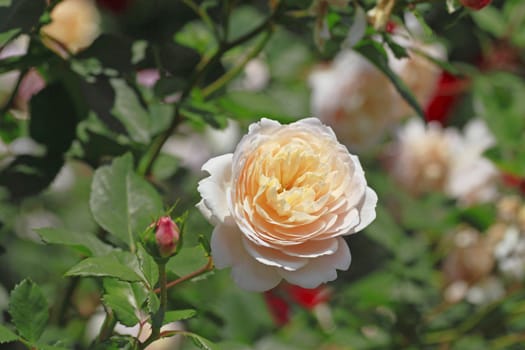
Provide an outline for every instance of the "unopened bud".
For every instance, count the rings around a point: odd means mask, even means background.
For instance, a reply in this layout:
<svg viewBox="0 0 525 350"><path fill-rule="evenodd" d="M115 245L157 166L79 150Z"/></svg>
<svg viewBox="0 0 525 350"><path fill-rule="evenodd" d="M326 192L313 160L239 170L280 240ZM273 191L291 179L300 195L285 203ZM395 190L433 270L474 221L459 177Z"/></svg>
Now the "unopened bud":
<svg viewBox="0 0 525 350"><path fill-rule="evenodd" d="M167 257L171 255L176 251L180 236L179 229L173 220L168 216L164 216L157 221L156 226L155 236L159 249L160 255L163 257Z"/></svg>

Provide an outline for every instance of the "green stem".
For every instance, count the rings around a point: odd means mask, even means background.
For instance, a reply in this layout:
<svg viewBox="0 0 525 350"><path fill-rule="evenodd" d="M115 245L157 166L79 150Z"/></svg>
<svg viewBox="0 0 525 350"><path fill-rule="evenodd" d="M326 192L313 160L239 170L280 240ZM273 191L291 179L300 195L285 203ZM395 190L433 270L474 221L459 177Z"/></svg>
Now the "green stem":
<svg viewBox="0 0 525 350"><path fill-rule="evenodd" d="M213 267L213 261L211 257L209 257L208 260L207 264L199 269L189 274L179 278L166 284L166 290L174 286L183 282L191 279L212 269ZM158 288L153 292L157 293L160 293L162 289Z"/></svg>
<svg viewBox="0 0 525 350"><path fill-rule="evenodd" d="M22 81L25 76L29 70L30 69L26 68L24 70L20 72L20 74L12 91L9 97L9 98L0 110L0 117L4 116L4 115L11 107L16 97Z"/></svg>
<svg viewBox="0 0 525 350"><path fill-rule="evenodd" d="M160 306L157 314L154 316L155 320L152 320L152 333L145 342L140 345L140 349L144 349L156 340L160 339L161 335L161 328L163 324L165 315L167 308L167 289L168 291L167 282L166 263L158 263L159 279L160 301Z"/></svg>
<svg viewBox="0 0 525 350"><path fill-rule="evenodd" d="M99 334L95 342L97 343L101 343L108 339L112 334L117 321L113 311L110 309L106 309L106 317L104 321Z"/></svg>
<svg viewBox="0 0 525 350"><path fill-rule="evenodd" d="M55 306L52 310L50 319L51 323L56 324L60 326L64 326L66 322L66 318L65 316L67 308L69 305L73 294L80 281L80 276L73 276L72 278L68 279L66 289L62 293L59 298L56 302Z"/></svg>
<svg viewBox="0 0 525 350"><path fill-rule="evenodd" d="M206 11L206 9L200 6L194 2L190 0L183 0L182 2L194 11L210 29L213 32L217 39L219 39L218 33L216 28L213 22Z"/></svg>
<svg viewBox="0 0 525 350"><path fill-rule="evenodd" d="M209 69L221 59L222 55L231 49L252 39L273 25L273 21L279 12L280 7L277 7L273 13L262 23L249 32L230 42L227 42L220 45L217 51L209 60L201 62L197 67L197 71L190 80L186 88L182 93L180 98L176 105L173 119L168 128L153 141L152 145L141 160L137 171L139 175L146 176L150 175L154 164L159 155L164 144L182 121L183 119L180 113L181 107L195 86L197 86Z"/></svg>
<svg viewBox="0 0 525 350"><path fill-rule="evenodd" d="M263 49L269 40L273 32L272 27L266 31L264 36L260 42L244 57L240 64L229 70L223 75L215 81L203 89L202 93L204 97L208 97L229 82L241 72L249 61L257 56Z"/></svg>

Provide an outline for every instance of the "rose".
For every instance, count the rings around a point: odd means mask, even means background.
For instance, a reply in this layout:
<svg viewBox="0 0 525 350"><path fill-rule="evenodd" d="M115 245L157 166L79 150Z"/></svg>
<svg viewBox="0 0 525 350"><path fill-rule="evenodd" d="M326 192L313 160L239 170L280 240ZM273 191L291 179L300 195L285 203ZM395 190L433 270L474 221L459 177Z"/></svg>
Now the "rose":
<svg viewBox="0 0 525 350"><path fill-rule="evenodd" d="M464 6L475 10L479 10L487 6L491 3L492 0L460 0L461 4Z"/></svg>
<svg viewBox="0 0 525 350"><path fill-rule="evenodd" d="M456 199L463 205L491 201L497 194L496 181L499 174L496 168L487 158L483 157L483 153L495 144L494 138L483 121L478 119L471 120L465 127L463 133L452 127L444 128L436 122L425 124L420 119L414 118L406 123L398 132L396 145L394 144L391 171L398 182L415 195L435 191L440 191Z"/></svg>
<svg viewBox="0 0 525 350"><path fill-rule="evenodd" d="M179 229L173 220L168 216L162 216L157 222L156 227L155 236L159 249L161 256L165 256L164 257L172 255L177 249L177 244L180 238L180 233Z"/></svg>
<svg viewBox="0 0 525 350"><path fill-rule="evenodd" d="M67 52L63 52L65 47L69 52L74 54L91 45L100 33L100 23L101 19L97 8L93 0L66 0L57 4L51 12L51 23L44 26L41 31L44 35L44 44L63 56L67 56ZM57 42L64 46L57 45ZM50 41L47 37L51 38Z"/></svg>
<svg viewBox="0 0 525 350"><path fill-rule="evenodd" d="M198 190L202 197L198 207L206 218L215 225L211 240L212 255L217 268L232 267L233 280L242 288L255 291L263 291L275 287L282 279L305 288L314 288L337 277L336 269L347 270L351 260L349 248L341 236L360 231L374 220L377 197L374 191L368 187L359 160L338 142L331 128L323 125L317 118L307 118L288 125L282 125L275 121L264 119L250 126L248 134L243 137L234 152L210 159L202 168L211 175L199 182Z"/></svg>
<svg viewBox="0 0 525 350"><path fill-rule="evenodd" d="M314 71L308 79L312 90L311 109L321 120L334 128L340 140L352 149L365 150L374 146L387 130L404 118L415 113L412 108L397 91L386 75L357 52L350 50L342 50L328 67ZM407 57L399 58L385 45L385 49L388 55L388 64L391 70L401 78L421 106L425 106L429 102L437 87L441 69L425 56L441 60L446 56L444 48L436 43L428 44L421 41L418 36L411 36L406 29L401 27L395 29L391 39L399 45L407 48ZM413 32L419 32L417 25L413 24ZM409 22L418 21L413 17Z"/></svg>

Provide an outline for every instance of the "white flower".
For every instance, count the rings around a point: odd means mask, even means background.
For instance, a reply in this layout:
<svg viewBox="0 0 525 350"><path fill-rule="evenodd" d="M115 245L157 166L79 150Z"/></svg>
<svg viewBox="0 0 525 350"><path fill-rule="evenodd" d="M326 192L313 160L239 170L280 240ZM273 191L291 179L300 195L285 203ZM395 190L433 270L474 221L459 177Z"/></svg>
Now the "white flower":
<svg viewBox="0 0 525 350"><path fill-rule="evenodd" d="M240 138L240 128L238 122L229 119L226 128L222 129L215 129L209 126L206 127L203 134L201 134L191 131L184 134L178 134L170 137L163 147L162 151L172 155L180 159L182 165L195 172L199 172L202 166L210 157L232 151Z"/></svg>
<svg viewBox="0 0 525 350"><path fill-rule="evenodd" d="M387 128L397 117L401 113L398 95L386 76L359 54L353 51L344 51L337 56L330 68L313 72L309 79L312 88L311 105L312 113L336 130L338 136L345 144L354 149L366 148L376 143Z"/></svg>
<svg viewBox="0 0 525 350"><path fill-rule="evenodd" d="M483 122L477 119L473 120L466 126L464 135L461 135L455 128L443 128L437 123L432 122L426 125L419 119L413 118L398 132L392 167L393 175L405 187L415 194L419 194L431 191L441 191L465 204L487 201L493 199L496 194L495 179L498 173L494 165L487 159L482 156L483 152L493 144L494 140Z"/></svg>
<svg viewBox="0 0 525 350"><path fill-rule="evenodd" d="M282 125L275 121L264 119L250 126L248 134L243 137L234 152L210 159L202 168L211 175L199 182L198 190L203 198L198 206L205 217L215 226L211 241L212 254L217 268L231 267L234 280L242 288L255 291L263 291L275 287L282 279L305 288L312 288L337 277L336 269L347 270L351 260L349 248L341 236L360 231L374 220L377 197L374 191L368 187L358 158L350 154L344 146L338 143L333 131L314 118L307 118L288 125Z"/></svg>
<svg viewBox="0 0 525 350"><path fill-rule="evenodd" d="M244 69L244 75L240 83L241 87L245 90L252 91L260 91L264 89L268 84L270 79L270 73L268 65L262 58L256 58L249 61L246 65Z"/></svg>
<svg viewBox="0 0 525 350"><path fill-rule="evenodd" d="M151 334L151 324L143 321L143 325L137 324L135 326L129 327L124 325L119 322L115 325L114 332L121 335L128 335L136 338L143 343ZM91 343L99 333L105 318L105 313L101 307L90 317L87 323L85 333L85 339L87 343ZM144 349L148 350L171 350L180 349L182 342L182 335L175 335L170 337L162 338L152 343ZM171 322L161 327L161 332L170 331L184 331L184 325L180 322Z"/></svg>
<svg viewBox="0 0 525 350"><path fill-rule="evenodd" d="M511 225L506 228L503 238L497 243L494 249L494 255L498 263L498 267L502 273L506 276L516 280L523 280L525 277L525 236L516 226Z"/></svg>
<svg viewBox="0 0 525 350"><path fill-rule="evenodd" d="M355 51L345 50L340 52L329 68L314 71L310 76L309 81L312 88L311 107L313 114L317 116L324 122L333 127L341 141L354 149L365 149L375 144L385 131L405 117L414 113L412 109L404 100L387 77L366 59ZM441 69L420 54L424 53L435 58L444 58L445 54L442 47L435 44L427 45L412 37L405 31L400 31L391 38L402 46L407 48L409 57L397 59L387 47L389 66L404 82L414 95L419 104L424 107L430 100L437 86Z"/></svg>
<svg viewBox="0 0 525 350"><path fill-rule="evenodd" d="M63 50L56 45L53 41L57 41L63 45L69 52L74 54L91 45L100 33L100 14L93 0L64 0L56 5L51 14L51 23L42 27L42 33L53 40L47 41L46 45L64 55Z"/></svg>

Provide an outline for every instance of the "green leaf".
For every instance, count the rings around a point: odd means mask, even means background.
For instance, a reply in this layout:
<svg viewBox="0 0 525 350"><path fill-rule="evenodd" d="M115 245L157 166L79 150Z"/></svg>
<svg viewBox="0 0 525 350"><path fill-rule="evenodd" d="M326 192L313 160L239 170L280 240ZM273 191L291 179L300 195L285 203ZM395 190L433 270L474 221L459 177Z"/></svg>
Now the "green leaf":
<svg viewBox="0 0 525 350"><path fill-rule="evenodd" d="M185 332L180 334L190 338L195 345L200 349L205 350L212 350L215 348L213 343L210 341L196 334L188 332Z"/></svg>
<svg viewBox="0 0 525 350"><path fill-rule="evenodd" d="M130 303L126 296L115 295L104 295L103 300L104 304L112 309L115 313L118 320L124 325L130 327L136 325L140 321L136 314L136 309Z"/></svg>
<svg viewBox="0 0 525 350"><path fill-rule="evenodd" d="M148 112L142 104L141 104L136 92L122 79L111 79L110 83L115 91L115 96L114 105L111 113L117 117L124 125L130 136L134 141L145 144L150 142L150 120Z"/></svg>
<svg viewBox="0 0 525 350"><path fill-rule="evenodd" d="M9 312L15 325L21 336L32 342L37 341L40 337L46 326L49 316L47 302L39 286L33 282L26 279L16 286L10 294Z"/></svg>
<svg viewBox="0 0 525 350"><path fill-rule="evenodd" d="M30 115L31 115L29 127L31 137L36 141L46 146L47 153L61 155L69 148L76 135L76 128L78 121L77 115L74 104L65 86L59 82L48 86L31 99L30 108Z"/></svg>
<svg viewBox="0 0 525 350"><path fill-rule="evenodd" d="M107 277L111 277L119 279L123 281L134 282L142 280L140 276L132 269L120 261L119 254L114 253L110 255L94 257L84 259L65 273L66 276L84 276ZM119 252L122 254L126 252Z"/></svg>
<svg viewBox="0 0 525 350"><path fill-rule="evenodd" d="M118 320L125 325L130 327L135 325L140 321L137 315L138 315L148 296L148 292L142 283L130 283L112 279L104 279L103 283L105 292L105 294L103 298L105 305L111 307L116 314Z"/></svg>
<svg viewBox="0 0 525 350"><path fill-rule="evenodd" d="M373 42L367 42L356 46L354 49L369 60L373 64L388 77L395 87L396 89L409 105L416 111L418 115L424 118L425 116L424 112L410 90L401 79L401 78L394 73L390 68L388 64L388 60L384 52L384 50L379 43Z"/></svg>
<svg viewBox="0 0 525 350"><path fill-rule="evenodd" d="M160 301L157 295L152 291L148 294L147 302L148 312L151 315L155 315L159 309L160 307Z"/></svg>
<svg viewBox="0 0 525 350"><path fill-rule="evenodd" d="M46 0L14 0L16 1L4 2L0 8L0 34L14 29L27 33L38 23L40 17L44 11L46 4ZM0 46L3 46L6 42L0 41Z"/></svg>
<svg viewBox="0 0 525 350"><path fill-rule="evenodd" d="M36 230L36 231L42 239L45 242L49 244L56 244L70 246L81 254L88 256L96 256L105 255L112 251L112 247L104 243L91 233L80 233L58 228L41 228Z"/></svg>
<svg viewBox="0 0 525 350"><path fill-rule="evenodd" d="M489 6L480 11L472 11L471 15L478 26L484 30L492 34L497 38L504 36L508 30L508 24L501 11L493 7Z"/></svg>
<svg viewBox="0 0 525 350"><path fill-rule="evenodd" d="M9 329L3 325L0 324L0 344L7 343L15 341L19 339L19 337Z"/></svg>
<svg viewBox="0 0 525 350"><path fill-rule="evenodd" d="M195 271L206 265L208 259L204 250L202 246L198 246L189 248L184 248L176 255L169 260L166 266L167 270L179 276L183 276Z"/></svg>
<svg viewBox="0 0 525 350"><path fill-rule="evenodd" d="M111 166L100 167L95 173L91 189L90 207L96 221L106 230L124 242L134 250L136 246L134 242L137 235L149 226L152 221L162 213L162 202L156 190L147 182L133 172L131 154L127 154L114 160Z"/></svg>
<svg viewBox="0 0 525 350"><path fill-rule="evenodd" d="M48 345L37 345L37 348L40 350L68 350L68 348L60 346Z"/></svg>
<svg viewBox="0 0 525 350"><path fill-rule="evenodd" d="M146 252L141 245L138 250L138 257L140 264L140 269L151 289L155 286L157 282L159 277L159 273L157 264L156 264L154 259Z"/></svg>
<svg viewBox="0 0 525 350"><path fill-rule="evenodd" d="M164 324L165 324L182 320L188 319L193 317L197 314L196 310L192 309L187 309L183 310L178 310L170 311L166 312L165 316L164 317Z"/></svg>

